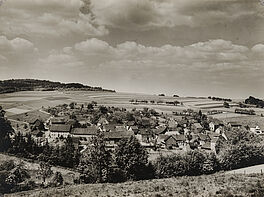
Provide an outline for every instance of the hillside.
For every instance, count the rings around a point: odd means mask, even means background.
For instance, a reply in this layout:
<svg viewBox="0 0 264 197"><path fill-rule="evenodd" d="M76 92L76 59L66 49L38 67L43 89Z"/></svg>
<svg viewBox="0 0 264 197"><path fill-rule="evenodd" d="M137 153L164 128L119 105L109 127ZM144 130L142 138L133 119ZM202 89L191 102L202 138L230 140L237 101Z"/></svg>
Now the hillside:
<svg viewBox="0 0 264 197"><path fill-rule="evenodd" d="M91 184L71 186L24 192L6 195L12 197L26 196L33 197L58 197L65 196L72 197L76 196L80 197L95 196L150 196L156 197L167 196L175 196L180 197L191 196L195 196L199 197L204 196L215 196L219 197L230 196L238 196L242 197L247 196L264 196L264 184L263 186L264 179L263 175L226 175L222 173L218 173L213 175L208 175L193 177L182 177L144 181L119 183L120 184Z"/></svg>
<svg viewBox="0 0 264 197"><path fill-rule="evenodd" d="M114 90L110 90L104 89L100 87L94 87L85 85L78 83L68 83L54 82L46 80L28 79L9 79L11 80L6 80L0 81L0 94L3 93L9 93L23 91L30 91L39 90L43 91L64 90L72 90L91 91L102 91L115 92Z"/></svg>

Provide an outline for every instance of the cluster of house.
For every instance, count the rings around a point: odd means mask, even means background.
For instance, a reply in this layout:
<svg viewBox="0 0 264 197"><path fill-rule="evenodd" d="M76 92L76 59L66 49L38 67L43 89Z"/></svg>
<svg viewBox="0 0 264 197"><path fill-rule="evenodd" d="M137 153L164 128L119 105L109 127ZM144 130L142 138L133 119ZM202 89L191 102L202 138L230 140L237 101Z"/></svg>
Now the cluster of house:
<svg viewBox="0 0 264 197"><path fill-rule="evenodd" d="M62 118L50 118L49 129L47 133L48 139L53 140L59 138L65 138L69 136L79 141L81 146L85 147L90 143L90 139L96 136L98 130L103 131L107 148L114 148L121 139L128 138L133 135L139 140L142 146L153 149L170 149L187 151L190 148L197 148L211 151L215 151L215 145L220 136L222 136L226 138L223 131L223 123L215 121L210 122L210 130L204 130L204 127L200 123L185 119L176 120L172 118L168 120L161 120L160 125L156 128L139 128L134 121L129 121L124 124L111 124L104 118L100 119L97 125L89 126L85 128L73 128L71 124L69 124Z"/></svg>
<svg viewBox="0 0 264 197"><path fill-rule="evenodd" d="M193 111L184 111L173 116L157 116L158 126L154 127L148 125L154 125L149 123L150 119L142 118L142 123L143 127L138 125L136 121L126 121L122 124L110 123L106 118L102 117L99 120L96 125L91 124L87 114L82 114L79 109L80 115L76 114L75 116L81 124L77 126L75 124L77 119L70 119L69 115L61 112L58 117L51 117L45 124L46 132L38 128L43 128L43 124L41 120L36 119L30 123L32 130L32 135L36 137L45 137L49 142L62 138L72 137L80 146L85 147L90 143L90 139L96 136L99 130L103 132L107 148L114 148L121 139L128 138L133 135L135 136L144 147L154 149L166 149L188 151L186 150L196 148L208 151L215 151L215 146L217 141L221 137L227 140L229 135L225 131L226 126L234 128L242 128L241 124L234 122L224 123L216 119L209 121L209 127L205 128L195 118ZM262 130L257 126L249 129L256 134L262 134ZM90 126L81 127L80 125L88 123L88 121Z"/></svg>

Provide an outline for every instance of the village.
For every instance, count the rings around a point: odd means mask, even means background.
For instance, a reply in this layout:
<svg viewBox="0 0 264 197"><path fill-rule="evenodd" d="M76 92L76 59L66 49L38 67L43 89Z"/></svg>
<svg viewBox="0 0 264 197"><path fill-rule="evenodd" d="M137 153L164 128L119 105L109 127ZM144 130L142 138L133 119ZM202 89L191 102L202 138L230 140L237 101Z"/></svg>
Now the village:
<svg viewBox="0 0 264 197"><path fill-rule="evenodd" d="M96 137L99 130L103 133L107 149L114 150L120 140L134 135L139 141L142 146L146 148L150 154L158 156L159 154L182 153L196 149L215 153L218 140L227 140L233 129L239 129L243 128L256 134L262 136L262 132L258 125L245 125L235 122L222 121L210 117L210 111L204 114L200 110L196 111L189 109L179 112L175 112L171 114L159 113L152 109L145 107L142 109L136 109L128 110L124 108L102 106L93 101L90 103L75 103L65 104L52 107L43 108L39 110L22 114L15 120L11 121L16 132L20 132L25 135L30 134L37 143L44 144L47 142L55 146L61 145L67 137L72 137L75 148L80 150L81 153L85 151L90 144L92 138ZM22 123L20 126L17 122Z"/></svg>

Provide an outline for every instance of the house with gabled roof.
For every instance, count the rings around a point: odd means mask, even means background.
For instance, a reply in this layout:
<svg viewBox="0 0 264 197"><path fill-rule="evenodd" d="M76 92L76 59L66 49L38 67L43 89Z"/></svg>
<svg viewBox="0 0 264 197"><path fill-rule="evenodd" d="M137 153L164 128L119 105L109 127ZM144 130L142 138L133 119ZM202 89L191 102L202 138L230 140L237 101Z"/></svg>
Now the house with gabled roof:
<svg viewBox="0 0 264 197"><path fill-rule="evenodd" d="M141 136L142 142L144 142L148 143L154 139L155 139L155 136L152 130L150 129L141 129L140 128L139 133Z"/></svg>
<svg viewBox="0 0 264 197"><path fill-rule="evenodd" d="M224 126L224 123L216 119L214 120L212 120L209 124L210 131L216 132L217 129Z"/></svg>
<svg viewBox="0 0 264 197"><path fill-rule="evenodd" d="M93 137L95 137L97 133L99 128L95 126L90 126L86 128L76 128L72 129L71 134L72 137L83 139L89 140L90 139Z"/></svg>
<svg viewBox="0 0 264 197"><path fill-rule="evenodd" d="M98 120L97 126L98 124L98 126L103 125L108 125L109 123L109 122L106 118L102 117Z"/></svg>
<svg viewBox="0 0 264 197"><path fill-rule="evenodd" d="M134 133L135 134L136 134L140 131L139 130L138 126L130 126L129 125L128 130Z"/></svg>
<svg viewBox="0 0 264 197"><path fill-rule="evenodd" d="M61 117L54 117L50 119L50 123L51 125L54 124L65 124L65 118Z"/></svg>
<svg viewBox="0 0 264 197"><path fill-rule="evenodd" d="M160 127L159 127L155 129L153 129L153 133L156 135L164 134L168 131L168 127L164 126Z"/></svg>
<svg viewBox="0 0 264 197"><path fill-rule="evenodd" d="M53 138L58 138L63 137L65 138L69 136L70 134L71 129L71 125L61 124L52 124L50 127L49 132L50 130L50 136Z"/></svg>
<svg viewBox="0 0 264 197"><path fill-rule="evenodd" d="M196 123L192 124L192 131L195 133L201 133L203 130L203 128L200 123Z"/></svg>
<svg viewBox="0 0 264 197"><path fill-rule="evenodd" d="M228 126L232 128L238 128L238 129L242 127L242 125L240 123L236 122L228 122Z"/></svg>
<svg viewBox="0 0 264 197"><path fill-rule="evenodd" d="M178 122L174 119L172 119L168 121L168 126L169 130L173 130L177 129L178 125Z"/></svg>
<svg viewBox="0 0 264 197"><path fill-rule="evenodd" d="M211 151L212 150L211 143L212 142L207 142L200 147L200 148L204 150Z"/></svg>
<svg viewBox="0 0 264 197"><path fill-rule="evenodd" d="M165 144L168 149L172 149L177 147L182 148L183 148L186 142L186 139L184 135L171 135L169 136L165 139L164 140Z"/></svg>
<svg viewBox="0 0 264 197"><path fill-rule="evenodd" d="M200 140L200 145L202 145L206 143L206 142L210 142L211 139L210 139L208 135L201 133L199 133L198 136L199 142Z"/></svg>
<svg viewBox="0 0 264 197"><path fill-rule="evenodd" d="M133 133L128 131L124 132L115 131L113 132L106 132L104 135L104 136L106 143L107 148L114 148L116 147L118 142L123 139L127 139L131 137L133 134Z"/></svg>

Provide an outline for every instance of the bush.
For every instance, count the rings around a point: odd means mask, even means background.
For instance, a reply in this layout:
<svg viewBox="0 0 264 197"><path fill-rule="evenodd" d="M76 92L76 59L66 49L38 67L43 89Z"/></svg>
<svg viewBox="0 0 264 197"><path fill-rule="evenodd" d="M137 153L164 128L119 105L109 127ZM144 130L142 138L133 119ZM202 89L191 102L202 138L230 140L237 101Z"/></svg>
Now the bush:
<svg viewBox="0 0 264 197"><path fill-rule="evenodd" d="M240 145L235 145L231 146L225 151L223 151L220 155L220 164L222 169L224 170L228 170L240 168L264 163L264 147L262 146L253 145L249 144L238 144Z"/></svg>
<svg viewBox="0 0 264 197"><path fill-rule="evenodd" d="M196 150L194 151L190 151L183 155L176 154L168 156L162 156L158 157L156 161L154 162L154 166L156 178L168 178L178 176L194 176L204 174L210 174L215 172L219 170L219 166L218 161L216 157L213 153L211 154L204 153Z"/></svg>

